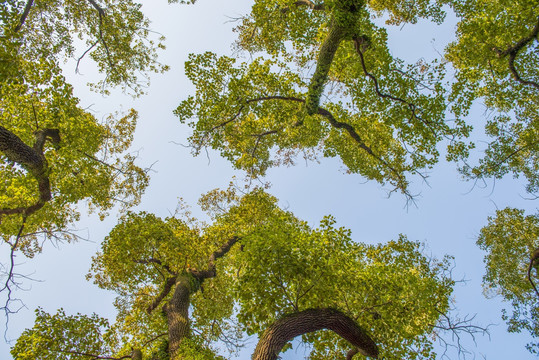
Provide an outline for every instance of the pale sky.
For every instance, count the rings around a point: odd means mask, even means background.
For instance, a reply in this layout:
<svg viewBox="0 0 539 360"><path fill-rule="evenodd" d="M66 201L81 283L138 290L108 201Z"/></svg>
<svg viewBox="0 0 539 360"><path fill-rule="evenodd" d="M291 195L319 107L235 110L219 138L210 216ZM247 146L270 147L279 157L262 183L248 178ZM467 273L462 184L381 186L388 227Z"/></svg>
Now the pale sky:
<svg viewBox="0 0 539 360"><path fill-rule="evenodd" d="M356 175L346 175L339 160L323 158L319 164L299 161L295 167L270 170L265 180L273 183L269 191L279 199L281 205L315 227L324 215L333 214L340 225L352 229L353 238L363 242L376 243L396 239L400 233L425 243L429 253L439 258L446 254L455 256L454 279L466 278L468 282L455 286L455 300L461 316L477 314L475 320L478 325L496 324L491 327L491 337L477 338L477 347L469 340L467 347L480 359L533 359L524 346L530 339L527 334L508 334L501 318L502 303L497 299L485 299L482 293L481 278L484 272L483 253L474 245L480 229L496 211L507 206L525 208L530 213L535 211L535 203L525 200L523 183L510 179L488 183L482 188L461 180L455 165L442 162L430 173L427 186L416 178L413 189L421 192L416 206L405 207L407 201L397 193L387 199L387 190ZM193 158L189 149L173 143L185 143L191 129L180 123L171 111L195 89L183 74L183 64L188 54L212 51L222 55L232 55L231 45L235 37L230 20L248 12L251 1L221 1L199 0L196 5L168 5L165 0L144 1L143 11L153 20L152 28L167 37L167 49L161 55L161 61L171 66L171 71L163 75L153 75L149 95L134 100L118 92L106 97L90 93L84 85L94 77L91 62L81 66L82 75L74 75L74 64L66 64L65 71L84 107L91 105L98 119L117 109L135 107L141 115L132 150L140 150L140 165L147 166L155 162L150 185L137 209L152 212L164 217L174 211L179 197L191 204L195 215L201 214L195 203L201 194L218 187L225 189L235 174L242 179L242 173L233 171L231 165L214 153ZM98 250L100 242L116 222L117 217L113 214L102 223L95 216L85 217L76 225L90 241L54 246L49 243L45 244L43 253L34 259L17 258L20 273L30 274L39 281L25 283L29 291L17 293L27 307L11 317L7 337L14 340L25 328L33 326L34 309L39 305L52 314L60 307L70 314L95 312L112 320L114 316L113 294L99 289L84 278L89 269L91 256ZM390 32L390 43L393 53L411 62L437 56L453 35L454 22L440 27L427 23L394 28ZM478 102L468 120L478 128L476 136L481 137L481 127L485 120L484 108ZM9 345L0 342L0 358L9 359ZM295 353L293 349L289 358L303 357L303 352ZM248 352L240 356L243 360L251 357Z"/></svg>

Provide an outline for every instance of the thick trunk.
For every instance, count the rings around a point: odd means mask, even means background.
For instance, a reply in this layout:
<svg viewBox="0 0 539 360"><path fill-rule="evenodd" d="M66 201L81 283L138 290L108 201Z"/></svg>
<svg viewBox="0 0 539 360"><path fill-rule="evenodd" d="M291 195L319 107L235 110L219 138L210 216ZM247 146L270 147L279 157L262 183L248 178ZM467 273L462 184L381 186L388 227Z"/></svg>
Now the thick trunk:
<svg viewBox="0 0 539 360"><path fill-rule="evenodd" d="M316 69L312 77L310 82L305 105L308 115L315 115L318 111L321 96L328 78L328 74L335 55L341 43L344 39L346 34L346 28L338 24L333 20L330 24L329 32L320 49Z"/></svg>
<svg viewBox="0 0 539 360"><path fill-rule="evenodd" d="M277 321L266 330L259 341L253 355L253 360L276 360L284 345L296 337L308 333L324 329L331 330L352 344L362 355L378 358L378 349L375 343L356 322L342 312L332 309L310 309L301 312L286 316Z"/></svg>
<svg viewBox="0 0 539 360"><path fill-rule="evenodd" d="M24 214L29 215L34 212L43 207L47 201L51 200L52 197L50 189L50 183L48 175L48 167L47 162L43 154L43 145L48 138L54 144L58 144L60 141L59 131L55 129L49 129L41 130L35 133L36 139L34 146L30 147L17 136L5 128L0 125L0 151L4 153L8 160L17 163L25 169L35 178L38 183L39 195L39 200L34 204L30 206L7 209L0 209L0 214Z"/></svg>
<svg viewBox="0 0 539 360"><path fill-rule="evenodd" d="M197 281L190 275L182 275L177 278L175 289L171 299L167 304L165 309L167 315L169 338L169 348L170 360L180 360L180 354L179 350L182 342L190 334L188 309L190 304L190 296L192 292L197 291L193 287L192 281Z"/></svg>
<svg viewBox="0 0 539 360"><path fill-rule="evenodd" d="M10 161L16 162L32 174L40 173L44 166L44 159L42 155L32 147L31 147L26 144L17 136L5 128L0 125L0 151L2 151Z"/></svg>

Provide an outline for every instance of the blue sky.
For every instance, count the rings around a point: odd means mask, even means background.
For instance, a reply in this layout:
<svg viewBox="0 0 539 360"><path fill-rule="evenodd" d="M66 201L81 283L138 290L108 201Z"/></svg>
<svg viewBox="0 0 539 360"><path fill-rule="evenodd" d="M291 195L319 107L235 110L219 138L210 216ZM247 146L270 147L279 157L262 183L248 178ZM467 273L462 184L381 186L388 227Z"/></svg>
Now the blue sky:
<svg viewBox="0 0 539 360"><path fill-rule="evenodd" d="M500 317L502 305L498 299L487 299L482 295L483 253L474 245L480 229L497 209L512 206L535 211L534 203L525 199L523 183L512 179L475 185L461 180L455 165L442 162L433 169L426 185L415 178L414 189L421 191L416 205L406 207L406 200L397 193L387 199L387 190L356 175L345 174L341 163L335 159L321 159L320 163L299 162L295 167L271 169L265 179L273 184L269 191L280 200L280 204L314 226L324 215L333 214L341 226L349 227L357 241L376 243L396 239L401 232L410 239L424 242L429 253L439 258L446 254L455 256L454 278L468 280L456 286L455 301L461 316L477 314L476 321L479 325L495 324L491 328L491 337L477 338L477 347L469 340L466 345L480 359L533 358L524 348L529 336L507 333ZM225 188L234 175L242 179L243 173L233 171L231 165L214 153L193 158L189 149L176 143L185 143L190 130L173 116L172 110L195 89L183 74L183 64L188 54L209 51L230 55L234 36L230 20L248 12L251 3L247 1L219 1L199 0L195 6L169 5L164 1L144 1L143 9L153 22L152 28L167 37L167 50L162 53L161 61L171 66L171 71L163 75L153 76L148 95L134 100L116 90L108 98L89 92L85 85L95 74L90 62L81 66L82 75L75 75L73 62L65 65L66 76L73 82L83 107L90 106L98 118L118 109L134 107L141 113L132 150L140 150L140 163L147 166L155 162L151 183L138 209L153 212L160 216L167 216L174 211L179 197L191 204L195 215L201 215L195 204L201 194L218 187ZM99 289L84 279L90 265L91 256L99 249L99 244L118 218L113 214L102 223L94 216L85 216L77 226L90 241L73 244L45 244L44 252L33 259L20 259L19 271L40 281L26 282L29 291L16 293L27 306L9 320L8 338L15 339L22 330L33 325L33 310L39 305L50 313L61 307L69 313L95 313L114 318L113 294ZM454 24L453 20L442 26L424 23L390 29L390 43L393 54L411 62L435 57L453 37ZM481 125L486 121L484 107L478 102L469 116L469 121L477 127L476 138L481 139ZM0 354L9 354L9 345L0 343ZM241 356L246 359L251 355L246 353Z"/></svg>

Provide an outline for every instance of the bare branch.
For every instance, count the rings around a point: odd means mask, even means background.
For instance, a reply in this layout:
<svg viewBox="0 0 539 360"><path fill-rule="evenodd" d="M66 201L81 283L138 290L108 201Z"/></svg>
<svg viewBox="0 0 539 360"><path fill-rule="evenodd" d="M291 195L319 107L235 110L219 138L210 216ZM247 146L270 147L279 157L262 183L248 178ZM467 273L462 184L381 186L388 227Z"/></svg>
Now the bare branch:
<svg viewBox="0 0 539 360"><path fill-rule="evenodd" d="M90 51L99 43L99 40L97 40L80 56L77 60L77 65L76 63L75 73L79 73L79 66L81 61L87 54Z"/></svg>
<svg viewBox="0 0 539 360"><path fill-rule="evenodd" d="M432 132L434 136L438 136L435 130L430 122L425 120L418 116L417 111L416 105L403 99L392 95L381 92L379 86L377 78L367 70L363 54L366 42L362 37L357 37L357 35L354 39L354 45L357 52L360 58L364 74L372 80L374 84L376 93L379 97L393 100L407 105L411 112L412 117L420 121L426 125L428 129Z"/></svg>

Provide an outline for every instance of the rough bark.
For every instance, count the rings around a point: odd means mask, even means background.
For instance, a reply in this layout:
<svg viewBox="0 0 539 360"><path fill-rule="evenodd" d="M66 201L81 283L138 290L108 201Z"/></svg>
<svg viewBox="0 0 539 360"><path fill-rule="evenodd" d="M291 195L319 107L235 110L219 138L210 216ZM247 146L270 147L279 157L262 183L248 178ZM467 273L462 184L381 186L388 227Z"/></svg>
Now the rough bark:
<svg viewBox="0 0 539 360"><path fill-rule="evenodd" d="M190 296L198 290L206 278L216 277L215 261L228 253L232 247L240 238L238 237L232 237L208 258L208 268L201 271L194 269L188 269L185 273L169 278L166 283L162 292L152 303L147 310L149 313L155 309L163 299L167 296L174 285L174 291L172 297L164 307L167 317L169 341L168 349L171 360L179 360L181 356L180 348L182 341L190 336L189 317Z"/></svg>
<svg viewBox="0 0 539 360"><path fill-rule="evenodd" d="M190 294L197 290L192 288L192 281L196 281L191 275L182 275L177 278L175 290L170 301L166 304L165 309L167 315L169 342L169 348L170 360L180 360L180 355L179 351L182 340L189 336L189 316L188 311L190 303Z"/></svg>
<svg viewBox="0 0 539 360"><path fill-rule="evenodd" d="M252 358L255 360L276 360L284 345L296 337L308 333L324 329L331 330L349 342L363 355L375 358L378 358L378 349L375 343L355 321L340 311L332 309L310 309L284 317L272 324L264 333L258 343Z"/></svg>
<svg viewBox="0 0 539 360"><path fill-rule="evenodd" d="M0 151L4 153L8 160L17 163L30 173L34 177L38 183L39 194L39 199L34 205L9 209L0 209L0 214L19 214L23 213L29 215L43 207L47 201L51 200L52 197L50 187L50 182L48 176L48 165L46 159L43 154L43 148L46 140L50 140L54 145L60 142L59 130L55 129L46 129L40 130L35 133L35 143L32 148L25 143L17 136L5 128L0 125Z"/></svg>
<svg viewBox="0 0 539 360"><path fill-rule="evenodd" d="M309 85L305 107L308 114L313 115L317 113L318 111L321 96L328 78L328 74L335 55L341 43L344 39L346 34L346 29L334 20L332 20L330 24L329 32L320 49L316 68Z"/></svg>
<svg viewBox="0 0 539 360"><path fill-rule="evenodd" d="M141 360L143 359L141 350L139 349L133 349L131 357L132 360Z"/></svg>

